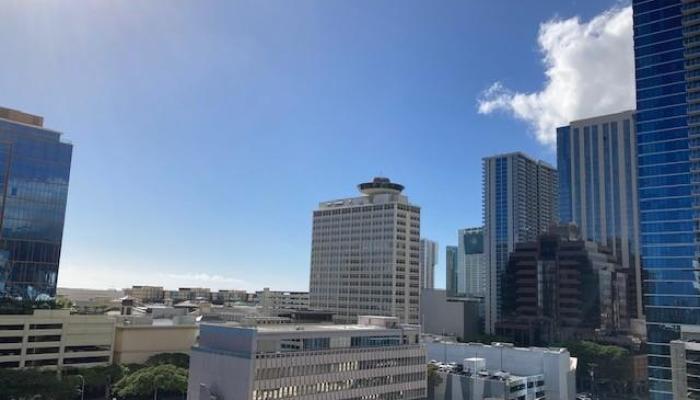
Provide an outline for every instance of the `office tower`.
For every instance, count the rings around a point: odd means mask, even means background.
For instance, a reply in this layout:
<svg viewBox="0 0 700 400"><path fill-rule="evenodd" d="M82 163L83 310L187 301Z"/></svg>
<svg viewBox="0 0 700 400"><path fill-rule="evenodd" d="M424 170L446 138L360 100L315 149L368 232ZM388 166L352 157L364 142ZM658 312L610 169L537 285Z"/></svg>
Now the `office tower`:
<svg viewBox="0 0 700 400"><path fill-rule="evenodd" d="M462 229L458 231L459 248L458 257L458 267L460 272L459 276L461 280L458 286L463 293L468 297L483 297L486 292L487 280L483 240L483 227Z"/></svg>
<svg viewBox="0 0 700 400"><path fill-rule="evenodd" d="M457 297L465 294L460 294L458 286L459 279L458 262L458 246L446 246L446 291L448 297Z"/></svg>
<svg viewBox="0 0 700 400"><path fill-rule="evenodd" d="M638 318L642 315L641 278L639 251L639 215L637 195L637 156L634 120L634 111L625 111L619 113L574 121L568 126L557 128L557 161L559 193L559 220L563 223L573 222L579 227L582 237L586 240L598 242L610 248L621 261L622 268L628 271L630 288L628 297L631 316Z"/></svg>
<svg viewBox="0 0 700 400"><path fill-rule="evenodd" d="M435 267L438 261L438 246L437 242L426 239L420 239L419 261L421 274L421 288L430 289L434 288L434 275Z"/></svg>
<svg viewBox="0 0 700 400"><path fill-rule="evenodd" d="M21 297L27 299L43 299L55 297L68 189L72 151L72 145L61 141L61 133L43 128L43 118L0 107L0 178L0 297Z"/></svg>
<svg viewBox="0 0 700 400"><path fill-rule="evenodd" d="M190 361L187 399L194 400L224 399L261 400L301 398L319 400L344 399L426 399L427 379L425 350L419 339L418 328L399 324L397 318L359 316L357 325L311 324L283 324L252 327L229 325L201 324L199 342L192 350Z"/></svg>
<svg viewBox="0 0 700 400"><path fill-rule="evenodd" d="M700 1L637 1L633 1L637 114L636 123L638 150L638 193L640 213L641 261L649 359L649 386L651 399L672 399L672 379L669 341L680 338L682 326L700 324L700 289L698 285L698 242L695 238L698 227L697 205L699 190L698 150L700 129L698 115L700 54L696 44L700 36Z"/></svg>
<svg viewBox="0 0 700 400"><path fill-rule="evenodd" d="M402 322L415 323L419 322L420 271L419 266L420 208L410 203L407 197L401 194L404 187L385 178L375 178L372 182L362 183L358 187L363 196L322 202L313 214L313 225L310 282L310 308L334 311L338 322L355 323L357 315L367 314L398 317Z"/></svg>
<svg viewBox="0 0 700 400"><path fill-rule="evenodd" d="M557 174L556 169L542 161L537 161L519 152L483 158L484 251L486 260L488 283L485 301L485 331L493 334L496 322L500 317L502 286L502 276L508 261L509 254L515 249L515 244L519 242L535 240L540 232L545 232L550 224L556 221L556 200Z"/></svg>
<svg viewBox="0 0 700 400"><path fill-rule="evenodd" d="M629 325L627 301L627 272L622 270L618 259L610 249L595 242L583 240L577 227L573 225L552 226L548 232L540 235L537 240L517 243L515 250L510 256L504 280L504 292L502 298L502 319L497 322L496 333L504 337L512 338L517 344L527 346L544 346L568 341L585 339L594 340L601 336L612 335Z"/></svg>

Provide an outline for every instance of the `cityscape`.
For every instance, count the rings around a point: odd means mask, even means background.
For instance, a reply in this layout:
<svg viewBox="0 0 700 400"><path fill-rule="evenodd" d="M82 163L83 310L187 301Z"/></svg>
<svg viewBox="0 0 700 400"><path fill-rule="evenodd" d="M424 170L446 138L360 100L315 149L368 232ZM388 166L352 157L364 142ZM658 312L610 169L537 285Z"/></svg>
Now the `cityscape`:
<svg viewBox="0 0 700 400"><path fill-rule="evenodd" d="M267 2L215 5L239 15L192 8L172 19L177 5L162 1L112 9L98 0L80 12L98 19L104 30L78 30L86 42L70 42L77 50L104 34L102 50L144 67L128 77L136 86L171 79L186 88L152 97L126 85L126 100L175 118L142 119L152 110L124 108L116 87L84 100L86 109L103 100L123 124L113 129L156 132L148 138L75 135L62 126L93 130L100 113L73 113L70 106L53 104L26 71L0 68L0 152L0 400L125 399L250 400L541 400L700 399L700 0L648 0L564 6L573 17L559 17L545 0L521 17L541 21L535 36L547 81L540 92L520 93L507 88L518 80L482 82L471 116L527 132L517 139L474 130L460 133L465 149L449 149L451 142L441 142L442 160L431 149L442 139L433 114L415 115L414 105L398 87L410 86L417 63L428 69L457 60L409 59L389 49L392 36L410 32L435 47L428 37L464 24L480 25L479 12L503 13L508 23L491 28L518 37L519 4L406 4L319 2L302 0L294 5ZM379 70L379 46L394 58L384 77L402 75L395 91L406 109L392 118L410 120L399 126L354 107L330 113L337 99L320 95L311 85L327 77L310 66L325 59L302 46L328 46L338 53L370 50L366 63ZM61 15L77 22L73 9L19 1L0 5L11 16L1 32L30 32L62 42L60 30L38 29ZM200 61L195 53L163 73L146 73L148 53L170 51L200 32L211 60ZM299 129L327 129L326 118L339 130L305 136L284 126L311 101L313 118ZM248 76L232 83L222 82L218 56L256 65L232 72ZM344 98L381 81L368 73L336 84ZM274 78L283 66L296 90L273 85L255 74L270 67ZM454 183L462 197L440 190L444 164L466 179ZM340 134L348 118L378 125L369 133ZM69 67L89 83L95 76L124 73L117 68L93 75L77 62ZM228 123L259 117L244 138ZM309 71L271 59L266 51L306 63ZM118 35L138 35L124 58ZM214 49L247 48L250 59ZM209 96L222 101L207 120L197 114L214 106ZM454 81L443 86L417 90L463 90ZM286 98L284 116L268 96ZM178 36L168 44L143 32ZM400 38L407 54L423 45ZM463 112L444 99L440 113ZM334 67L357 75L347 58ZM107 12L125 24L112 32ZM293 192L308 192L299 212ZM422 132L414 136L395 132L411 125ZM214 38L224 26L242 34ZM275 41L265 42L258 30L274 32ZM24 46L11 45L12 56L24 56ZM158 15L151 27L138 13ZM349 173L354 156L365 168ZM299 48L287 48L301 37L309 41ZM177 136L192 123L192 137ZM447 203L470 209L458 215ZM141 265L119 265L126 260L142 260ZM47 67L66 68L53 59ZM341 31L349 42L335 42ZM182 115L193 118L180 128ZM364 99L374 106L385 99ZM388 107L375 114L393 114Z"/></svg>

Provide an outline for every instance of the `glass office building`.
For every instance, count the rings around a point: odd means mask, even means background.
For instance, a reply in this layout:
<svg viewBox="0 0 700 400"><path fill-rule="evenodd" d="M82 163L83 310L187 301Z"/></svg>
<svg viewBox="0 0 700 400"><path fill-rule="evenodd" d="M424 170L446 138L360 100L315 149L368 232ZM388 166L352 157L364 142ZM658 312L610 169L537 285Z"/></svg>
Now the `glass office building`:
<svg viewBox="0 0 700 400"><path fill-rule="evenodd" d="M68 188L72 151L72 145L61 141L60 133L43 128L43 118L11 110L0 108L0 297L19 297L31 299L55 297Z"/></svg>
<svg viewBox="0 0 700 400"><path fill-rule="evenodd" d="M503 276L510 254L515 248L517 242L536 240L539 234L546 231L552 223L556 222L558 205L557 196L557 170L545 162L535 160L520 152L489 156L483 159L483 185L484 237L483 242L487 281L485 301L485 331L490 334L494 333L496 322L501 318L501 301Z"/></svg>
<svg viewBox="0 0 700 400"><path fill-rule="evenodd" d="M464 296L464 293L460 294L458 286L459 279L458 262L458 246L446 246L446 288L447 296L452 297Z"/></svg>
<svg viewBox="0 0 700 400"><path fill-rule="evenodd" d="M575 223L579 228L582 237L589 241L597 242L609 248L620 261L620 266L628 275L629 291L627 295L630 316L637 318L642 315L641 276L639 254L638 203L635 116L634 110L578 120L557 129L557 157L559 208L559 219L561 223Z"/></svg>
<svg viewBox="0 0 700 400"><path fill-rule="evenodd" d="M697 260L698 252L698 221L700 157L700 122L698 118L700 91L700 2L675 0L634 0L633 5L637 112L638 174L641 244L644 301L647 324L650 395L652 399L672 399L671 367L669 341L679 338L682 326L700 324L700 277Z"/></svg>

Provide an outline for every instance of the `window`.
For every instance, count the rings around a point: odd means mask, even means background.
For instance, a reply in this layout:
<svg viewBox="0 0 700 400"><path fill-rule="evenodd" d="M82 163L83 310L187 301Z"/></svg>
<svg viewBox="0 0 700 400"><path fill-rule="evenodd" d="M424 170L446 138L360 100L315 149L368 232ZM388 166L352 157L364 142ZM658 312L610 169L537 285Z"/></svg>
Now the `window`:
<svg viewBox="0 0 700 400"><path fill-rule="evenodd" d="M43 335L39 336L30 336L28 339L29 342L57 342L61 340L61 336L59 335Z"/></svg>
<svg viewBox="0 0 700 400"><path fill-rule="evenodd" d="M101 363L109 361L109 356L101 356L99 357L86 357L68 358L64 358L63 363L65 365L87 364L90 363Z"/></svg>
<svg viewBox="0 0 700 400"><path fill-rule="evenodd" d="M61 323L57 323L55 324L31 324L30 327L31 330L36 330L55 329L62 329L62 325Z"/></svg>

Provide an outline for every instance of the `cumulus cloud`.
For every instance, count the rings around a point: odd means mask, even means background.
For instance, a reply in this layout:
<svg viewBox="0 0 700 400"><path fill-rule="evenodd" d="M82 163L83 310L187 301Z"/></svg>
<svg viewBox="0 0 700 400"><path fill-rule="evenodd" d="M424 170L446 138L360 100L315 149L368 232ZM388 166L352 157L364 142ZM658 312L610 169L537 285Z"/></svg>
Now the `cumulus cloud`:
<svg viewBox="0 0 700 400"><path fill-rule="evenodd" d="M556 143L556 128L573 120L635 108L632 9L628 7L616 7L606 11L586 23L577 17L566 19L553 19L540 25L538 40L546 75L546 80L542 90L534 93L522 93L507 88L500 82L495 82L478 97L478 113L490 114L496 111L504 111L529 124L539 142L551 146Z"/></svg>

